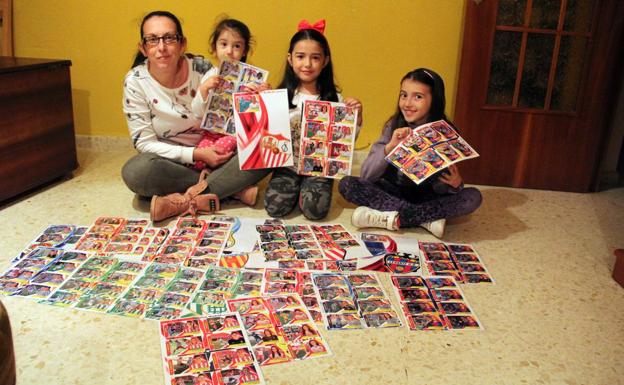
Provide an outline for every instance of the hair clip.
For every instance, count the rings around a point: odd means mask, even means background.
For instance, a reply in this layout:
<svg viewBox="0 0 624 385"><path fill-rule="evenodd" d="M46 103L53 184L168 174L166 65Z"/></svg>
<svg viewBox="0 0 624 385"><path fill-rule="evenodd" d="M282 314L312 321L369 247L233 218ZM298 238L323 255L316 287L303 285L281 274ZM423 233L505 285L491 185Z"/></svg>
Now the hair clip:
<svg viewBox="0 0 624 385"><path fill-rule="evenodd" d="M422 71L428 75L433 81L434 79L434 78L431 73L424 69Z"/></svg>
<svg viewBox="0 0 624 385"><path fill-rule="evenodd" d="M307 29L312 29L324 34L325 26L325 19L321 19L317 21L313 24L311 24L305 19L301 21L300 21L298 25L297 30L299 31Z"/></svg>

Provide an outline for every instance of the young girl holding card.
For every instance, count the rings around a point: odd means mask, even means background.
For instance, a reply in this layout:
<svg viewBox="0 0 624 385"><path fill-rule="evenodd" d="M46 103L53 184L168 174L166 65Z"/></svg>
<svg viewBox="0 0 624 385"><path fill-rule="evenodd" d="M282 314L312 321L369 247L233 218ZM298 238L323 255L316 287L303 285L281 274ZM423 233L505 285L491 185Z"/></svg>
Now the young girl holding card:
<svg viewBox="0 0 624 385"><path fill-rule="evenodd" d="M357 227L378 227L390 230L420 226L426 229L439 238L444 234L445 219L469 214L479 207L482 199L481 194L476 188L464 187L457 166L452 165L432 176L418 186L397 169L386 162L385 157L403 140L410 134L412 129L420 125L442 119L446 120L444 84L442 78L432 70L420 68L406 74L401 81L401 88L396 112L385 124L380 139L372 145L370 152L362 166L360 177L345 177L340 181L339 190L345 199L360 206L356 208L352 216L352 224Z"/></svg>
<svg viewBox="0 0 624 385"><path fill-rule="evenodd" d="M319 100L335 102L343 102L348 106L358 110L358 128L362 124L362 106L359 100L351 98L343 99L335 86L329 45L324 35L325 21L321 20L311 25L305 20L299 23L298 30L291 39L284 76L279 88L287 88L290 107L291 134L295 167L275 169L265 194L265 206L268 214L273 217L282 217L292 212L297 202L305 217L312 220L322 220L329 211L331 203L333 180L321 177L302 176L295 173L298 162L301 129L300 124L303 105L306 100Z"/></svg>
<svg viewBox="0 0 624 385"><path fill-rule="evenodd" d="M223 79L219 74L219 66L225 61L237 61L246 62L251 47L251 34L249 28L239 20L233 19L224 19L217 24L210 38L210 46L211 52L218 59L219 65L213 67L205 73L201 80L201 84L192 102L192 111L201 120L209 106L207 104L210 91L219 87L223 84ZM217 133L205 130L202 138L196 148L209 148L218 154L225 156L233 156L237 147L236 138L231 135ZM258 189L255 184L246 188L233 196L248 205L255 205ZM256 91L261 91L270 87L265 83L259 85L252 83L246 88ZM204 162L198 161L194 165L195 169L201 170L207 167Z"/></svg>

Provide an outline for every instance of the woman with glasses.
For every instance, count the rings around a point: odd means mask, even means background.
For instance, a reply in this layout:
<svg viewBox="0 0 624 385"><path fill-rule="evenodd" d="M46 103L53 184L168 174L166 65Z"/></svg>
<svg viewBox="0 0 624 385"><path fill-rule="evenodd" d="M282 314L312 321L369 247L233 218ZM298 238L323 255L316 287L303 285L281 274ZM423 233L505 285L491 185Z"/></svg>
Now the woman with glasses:
<svg viewBox="0 0 624 385"><path fill-rule="evenodd" d="M200 122L191 111L191 102L197 91L202 75L212 66L202 58L185 55L187 43L179 19L168 11L154 11L144 17L141 24L138 51L132 68L125 77L123 108L133 143L139 154L130 159L122 168L122 177L129 188L139 196L151 198L150 214L153 221L158 221L172 216L216 211L219 207L219 200L239 192L248 186L256 183L266 175L266 170L241 171L234 153L221 153L212 148L195 148L202 136ZM199 172L188 166L197 161L201 161L215 171L206 176L206 171Z"/></svg>

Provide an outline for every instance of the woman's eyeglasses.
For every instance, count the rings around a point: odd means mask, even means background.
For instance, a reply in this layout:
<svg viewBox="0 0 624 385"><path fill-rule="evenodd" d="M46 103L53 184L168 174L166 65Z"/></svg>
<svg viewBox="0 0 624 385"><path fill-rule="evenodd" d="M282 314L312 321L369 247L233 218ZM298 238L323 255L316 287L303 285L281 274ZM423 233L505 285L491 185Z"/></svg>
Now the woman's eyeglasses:
<svg viewBox="0 0 624 385"><path fill-rule="evenodd" d="M154 47L158 45L161 39L165 45L171 45L180 41L181 40L181 36L177 34L166 34L162 36L149 35L143 37L143 44Z"/></svg>

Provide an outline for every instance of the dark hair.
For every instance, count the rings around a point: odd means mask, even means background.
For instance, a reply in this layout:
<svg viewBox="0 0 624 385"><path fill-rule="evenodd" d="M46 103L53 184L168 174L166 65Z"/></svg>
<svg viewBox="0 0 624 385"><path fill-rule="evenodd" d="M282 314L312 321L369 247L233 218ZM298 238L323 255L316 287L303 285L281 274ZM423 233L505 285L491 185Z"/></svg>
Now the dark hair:
<svg viewBox="0 0 624 385"><path fill-rule="evenodd" d="M453 125L447 118L445 114L445 92L443 79L435 71L424 68L418 68L406 74L401 80L401 84L407 79L425 84L430 87L432 98L431 104L427 119L427 123L439 120L444 120ZM408 122L405 119L397 103L397 110L389 120L392 130L402 127L408 126Z"/></svg>
<svg viewBox="0 0 624 385"><path fill-rule="evenodd" d="M143 28L146 21L153 17L165 17L170 19L175 24L176 28L176 33L180 36L181 42L185 39L180 21L176 16L171 13L167 11L154 11L147 14L142 20L140 27L140 41L142 42L144 36L143 32ZM132 68L144 62L146 58L140 50L136 53L134 61L131 67Z"/></svg>
<svg viewBox="0 0 624 385"><path fill-rule="evenodd" d="M295 33L291 39L288 52L291 54L297 42L304 40L313 40L319 43L323 49L324 55L329 58L328 64L322 69L317 81L317 90L320 96L320 100L327 101L337 102L339 89L334 82L333 66L332 66L330 49L327 40L324 35L317 31L312 29L304 29ZM292 101L295 91L299 85L300 81L295 74L293 68L287 61L283 78L278 88L286 88L288 92L288 96L290 108L294 108Z"/></svg>
<svg viewBox="0 0 624 385"><path fill-rule="evenodd" d="M246 62L249 53L251 48L252 42L252 37L249 29L244 23L240 21L235 19L225 18L216 25L214 30L210 37L210 49L212 54L215 54L216 50L216 44L220 35L224 30L229 29L234 31L240 35L243 39L245 43L245 49L244 54L241 59L242 62Z"/></svg>

